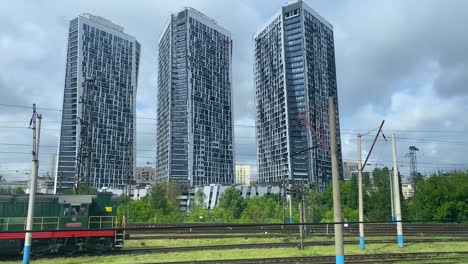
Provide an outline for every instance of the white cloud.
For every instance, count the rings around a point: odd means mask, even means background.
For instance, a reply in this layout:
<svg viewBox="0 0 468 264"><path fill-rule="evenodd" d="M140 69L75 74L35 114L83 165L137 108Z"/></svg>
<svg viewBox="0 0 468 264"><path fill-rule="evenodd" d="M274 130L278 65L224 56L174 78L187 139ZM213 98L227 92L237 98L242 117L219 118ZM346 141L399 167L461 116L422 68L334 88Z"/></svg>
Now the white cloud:
<svg viewBox="0 0 468 264"><path fill-rule="evenodd" d="M355 136L350 134L364 129L376 127L382 119L387 119L385 129L429 131L438 130L466 130L468 125L466 87L468 56L465 50L468 43L468 36L464 35L468 5L466 1L425 1L424 6L417 0L403 1L315 1L305 1L335 26L335 46L343 145L343 157L356 157ZM157 41L170 14L186 6L192 6L216 20L222 26L231 31L234 42L233 80L234 116L236 125L255 125L252 34L287 0L229 1L212 0L154 1L149 0L139 1L45 1L19 0L8 2L0 10L0 104L32 105L35 101L39 107L61 108L62 103L68 22L79 14L87 12L102 16L124 27L126 32L135 36L142 45L142 52L137 101L146 107L138 110L138 117L156 118L157 74ZM398 146L400 160L405 161L404 154L411 143L421 148L418 154L425 163L463 163L463 144L401 140ZM4 128L14 126L26 126L31 113L29 109L0 107L0 143L31 144L30 130ZM237 162L255 164L255 132L253 128L235 127ZM30 154L0 154L0 173L15 178L21 176L10 169L30 169ZM155 149L155 119L137 119L139 150ZM401 137L462 142L468 141L468 134L459 133L405 132ZM60 123L60 112L44 110L44 128L57 129ZM388 160L391 153L385 143L377 142L374 159ZM58 130L44 130L43 145L58 145ZM41 149L41 168L48 171L51 147ZM154 152L138 152L139 163L151 162ZM425 171L438 168L433 164L426 164ZM30 152L28 147L18 147L18 152ZM364 149L368 149L371 137L366 137Z"/></svg>

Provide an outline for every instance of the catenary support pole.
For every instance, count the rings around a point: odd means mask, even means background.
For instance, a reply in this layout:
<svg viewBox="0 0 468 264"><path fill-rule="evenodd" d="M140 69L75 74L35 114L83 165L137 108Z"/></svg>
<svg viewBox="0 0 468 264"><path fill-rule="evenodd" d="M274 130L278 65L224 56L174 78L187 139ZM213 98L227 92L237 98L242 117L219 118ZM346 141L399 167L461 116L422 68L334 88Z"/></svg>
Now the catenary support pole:
<svg viewBox="0 0 468 264"><path fill-rule="evenodd" d="M32 122L34 123L33 128L33 150L32 171L29 195L28 212L26 224L26 230L31 231L33 228L33 222L34 212L35 198L37 183L37 178L39 163L38 156L39 158L39 145L40 135L41 121L42 117L41 114L37 114L35 110L35 104L33 113ZM25 239L23 255L23 264L29 264L30 262L32 232L26 232L25 235Z"/></svg>
<svg viewBox="0 0 468 264"><path fill-rule="evenodd" d="M303 217L304 211L303 201L302 197L301 198L301 200L299 204L300 222L299 229L300 227L300 244L299 249L302 250L304 249L304 224L303 226L304 221ZM301 196L304 194L302 193L301 193ZM303 191L303 189L300 190ZM301 188L303 188L302 186Z"/></svg>
<svg viewBox="0 0 468 264"><path fill-rule="evenodd" d="M293 222L293 217L292 200L292 194L290 193L288 196L289 204L289 223L292 224ZM293 187L292 183L289 184L290 192L291 192Z"/></svg>
<svg viewBox="0 0 468 264"><path fill-rule="evenodd" d="M392 137L392 142L393 164L393 184L394 190L393 194L394 198L395 213L397 226L397 240L399 248L403 247L404 243L403 236L401 212L400 197L399 192L400 194L400 190L399 178L396 149L396 142L395 135L393 132Z"/></svg>
<svg viewBox="0 0 468 264"><path fill-rule="evenodd" d="M340 194L339 169L337 154L336 119L336 115L335 100L332 95L329 99L329 123L330 131L331 153L332 177L333 197L334 219L335 244L336 256L336 264L344 264L344 247L343 243L342 222L342 218Z"/></svg>
<svg viewBox="0 0 468 264"><path fill-rule="evenodd" d="M396 221L395 215L394 202L394 194L393 181L392 172L393 171L389 170L390 189L391 207L391 221L394 222Z"/></svg>
<svg viewBox="0 0 468 264"><path fill-rule="evenodd" d="M359 203L358 207L359 211L359 234L360 246L360 250L364 250L365 248L364 226L363 199L363 192L362 167L362 163L361 142L362 136L360 133L357 135L358 153L358 197Z"/></svg>
<svg viewBox="0 0 468 264"><path fill-rule="evenodd" d="M286 214L286 202L285 204L286 196L286 178L284 178L282 184L282 198L283 214L283 223L285 224L287 223Z"/></svg>
<svg viewBox="0 0 468 264"><path fill-rule="evenodd" d="M304 192L302 200L302 206L303 210L302 215L303 219L303 223L307 223L308 219L307 220L307 215L309 211L307 206L306 205L305 201L306 197ZM307 236L307 225L304 225L303 228L303 235L305 239ZM309 190L310 189L306 188L305 187L304 191L307 191L307 194Z"/></svg>

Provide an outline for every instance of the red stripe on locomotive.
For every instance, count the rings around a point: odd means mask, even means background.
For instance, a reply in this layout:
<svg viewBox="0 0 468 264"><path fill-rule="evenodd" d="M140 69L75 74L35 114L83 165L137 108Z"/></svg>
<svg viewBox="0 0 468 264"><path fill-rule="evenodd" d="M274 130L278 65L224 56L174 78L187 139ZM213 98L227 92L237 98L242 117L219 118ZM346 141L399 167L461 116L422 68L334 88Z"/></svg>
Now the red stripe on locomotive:
<svg viewBox="0 0 468 264"><path fill-rule="evenodd" d="M42 239L59 238L82 237L115 237L115 230L71 230L69 231L55 231L37 232L33 232L32 237L34 239ZM19 239L25 239L25 232L6 232L4 233L0 233L0 240Z"/></svg>

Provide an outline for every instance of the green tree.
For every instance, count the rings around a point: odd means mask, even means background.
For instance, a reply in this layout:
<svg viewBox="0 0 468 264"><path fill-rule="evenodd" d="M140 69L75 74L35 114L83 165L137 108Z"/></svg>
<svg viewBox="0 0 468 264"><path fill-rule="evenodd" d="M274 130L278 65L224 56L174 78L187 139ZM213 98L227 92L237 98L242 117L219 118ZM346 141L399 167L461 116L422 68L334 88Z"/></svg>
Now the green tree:
<svg viewBox="0 0 468 264"><path fill-rule="evenodd" d="M198 191L190 201L188 210L188 214L186 220L188 222L205 222L210 221L210 215L208 210L205 205L205 200L206 196L202 191Z"/></svg>
<svg viewBox="0 0 468 264"><path fill-rule="evenodd" d="M16 187L13 191L14 194L17 195L21 195L25 194L25 191L20 187Z"/></svg>
<svg viewBox="0 0 468 264"><path fill-rule="evenodd" d="M383 169L375 168L372 173L372 186L368 188L367 192L369 196L364 205L364 214L369 221L387 221L391 219L390 179L390 172L388 168L384 167Z"/></svg>
<svg viewBox="0 0 468 264"><path fill-rule="evenodd" d="M151 203L151 204L154 209L157 209L166 210L168 205L168 201L166 195L166 191L165 184L156 184L151 187L149 198Z"/></svg>
<svg viewBox="0 0 468 264"><path fill-rule="evenodd" d="M150 195L146 198L154 211L147 212L151 214L148 219L153 219L153 221L160 223L173 223L182 222L184 218L180 210L180 205L177 199L177 197L180 193L179 187L177 185L170 183L162 183L153 185L150 191Z"/></svg>
<svg viewBox="0 0 468 264"><path fill-rule="evenodd" d="M243 223L282 223L282 205L278 199L278 195L266 195L262 197L255 197L246 199L245 207L241 215L240 221Z"/></svg>
<svg viewBox="0 0 468 264"><path fill-rule="evenodd" d="M354 222L358 221L358 210L354 209L351 208L345 205L346 206L342 206L342 217L343 221L350 222ZM325 223L328 222L334 222L334 211L333 209L326 211L324 218L322 218L321 222Z"/></svg>
<svg viewBox="0 0 468 264"><path fill-rule="evenodd" d="M314 222L334 222L333 199L333 190L331 184L322 192L316 188L312 188L308 195L307 203L309 207L309 211L310 219ZM357 209L358 205L357 178L353 177L350 181L344 181L340 182L340 194L342 210L342 217L348 221L358 221L358 213Z"/></svg>
<svg viewBox="0 0 468 264"><path fill-rule="evenodd" d="M118 221L121 221L123 216L125 216L127 223L130 219L129 218L129 209L131 200L130 199L127 195L123 194L122 193L119 197L117 205L117 213Z"/></svg>
<svg viewBox="0 0 468 264"><path fill-rule="evenodd" d="M409 209L411 218L415 219L434 220L451 220L456 221L468 219L468 172L455 172L448 175L433 175L427 179L420 179L415 190L414 196L409 201Z"/></svg>
<svg viewBox="0 0 468 264"><path fill-rule="evenodd" d="M12 195L10 194L17 195L21 195L25 194L25 191L20 187L13 188L9 187L7 188L0 188L0 194L5 194Z"/></svg>
<svg viewBox="0 0 468 264"><path fill-rule="evenodd" d="M219 200L219 204L214 210L214 215L216 220L225 222L229 223L238 221L246 205L244 198L240 195L240 191L232 187L225 190L221 196Z"/></svg>
<svg viewBox="0 0 468 264"><path fill-rule="evenodd" d="M156 214L156 210L151 206L151 202L147 199L143 198L139 200L131 200L129 203L129 214L130 222L134 223L135 222L157 222L153 220Z"/></svg>
<svg viewBox="0 0 468 264"><path fill-rule="evenodd" d="M308 213L308 222L312 222L316 223L321 221L325 216L326 211L330 209L327 206L327 204L325 196L326 196L325 192L322 192L319 188L314 185L313 184L310 189L306 197L307 197L306 202L306 206L309 208Z"/></svg>

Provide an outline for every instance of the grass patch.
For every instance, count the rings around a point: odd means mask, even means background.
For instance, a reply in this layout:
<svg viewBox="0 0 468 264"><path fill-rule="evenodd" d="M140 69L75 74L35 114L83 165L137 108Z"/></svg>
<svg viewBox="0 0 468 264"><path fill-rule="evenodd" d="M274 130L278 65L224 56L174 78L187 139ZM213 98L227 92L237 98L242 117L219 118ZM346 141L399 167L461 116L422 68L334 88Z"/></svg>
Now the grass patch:
<svg viewBox="0 0 468 264"><path fill-rule="evenodd" d="M287 236L283 237L247 237L219 238L199 239L195 238L185 239L151 239L129 240L125 241L125 247L182 247L222 245L245 244L268 243L278 243L299 242L299 238L296 236ZM312 236L306 238L304 242L323 241L334 241L333 237L329 238L325 237ZM392 236L388 236L384 237L370 237L366 239L366 242L370 242L374 240L392 241L396 241L396 237ZM417 236L411 237L408 236L404 238L409 241L412 239L451 239L448 237L424 237L422 238ZM359 242L359 237L347 237L344 241L352 241Z"/></svg>
<svg viewBox="0 0 468 264"><path fill-rule="evenodd" d="M334 255L334 246L311 246L301 250L294 248L256 249L211 250L203 251L157 253L141 255L125 255L113 256L91 257L68 258L44 259L35 260L33 264L60 264L65 263L69 264L90 263L122 264L127 263L157 263L175 261L215 260L246 258L262 258L285 257L317 256L320 255ZM396 244L367 244L365 254L386 253L433 252L465 251L468 246L468 242L436 242L432 243L407 243L404 248L400 249ZM359 244L354 245L345 245L345 254L363 254L359 249ZM11 264L19 262L0 262L3 264ZM409 264L413 262L401 262ZM444 263L440 261L438 263Z"/></svg>

